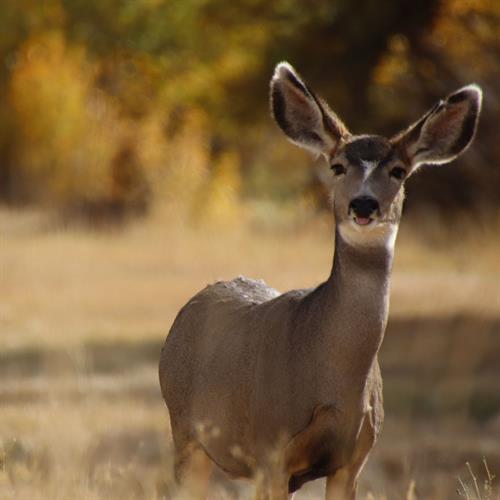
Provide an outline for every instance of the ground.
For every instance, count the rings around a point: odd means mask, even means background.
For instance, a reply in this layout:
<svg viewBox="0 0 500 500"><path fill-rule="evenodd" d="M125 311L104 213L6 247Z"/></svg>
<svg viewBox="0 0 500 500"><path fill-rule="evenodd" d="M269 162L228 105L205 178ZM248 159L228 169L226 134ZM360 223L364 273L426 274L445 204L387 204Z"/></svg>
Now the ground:
<svg viewBox="0 0 500 500"><path fill-rule="evenodd" d="M121 230L65 229L38 213L0 210L0 408L0 498L34 499L168 498L172 487L171 450L167 412L161 399L157 377L159 351L176 312L189 297L209 283L241 274L262 279L280 290L314 285L327 276L332 256L332 222L321 218L295 227L256 229L249 226L195 230L160 213ZM440 237L414 229L415 224L404 221L397 247L392 290L391 316L380 358L385 385L386 421L381 439L369 461L360 483L361 498L390 499L413 498L438 499L457 498L457 489L471 498L479 498L466 461L477 476L480 498L488 498L483 489L486 459L491 474L500 473L500 244L493 231L464 230L457 226ZM249 498L252 486L228 483L218 474L211 498ZM297 494L297 500L321 498L321 483L313 483Z"/></svg>

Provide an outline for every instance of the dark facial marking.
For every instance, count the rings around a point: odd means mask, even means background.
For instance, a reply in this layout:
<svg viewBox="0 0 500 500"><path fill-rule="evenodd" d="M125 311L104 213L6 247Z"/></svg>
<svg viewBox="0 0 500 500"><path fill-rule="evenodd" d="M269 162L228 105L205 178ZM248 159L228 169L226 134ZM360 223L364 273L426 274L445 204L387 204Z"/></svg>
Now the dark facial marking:
<svg viewBox="0 0 500 500"><path fill-rule="evenodd" d="M393 147L387 139L379 136L362 136L345 145L345 154L348 161L354 164L361 165L363 161L376 162L382 162L392 155L393 151Z"/></svg>

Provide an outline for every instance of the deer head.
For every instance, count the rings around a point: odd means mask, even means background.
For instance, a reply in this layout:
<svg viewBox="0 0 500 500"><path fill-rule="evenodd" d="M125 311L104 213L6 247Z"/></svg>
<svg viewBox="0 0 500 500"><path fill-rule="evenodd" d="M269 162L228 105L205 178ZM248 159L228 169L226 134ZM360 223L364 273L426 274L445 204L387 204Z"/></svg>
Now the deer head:
<svg viewBox="0 0 500 500"><path fill-rule="evenodd" d="M276 122L290 140L297 145L325 158L333 171L333 205L339 235L349 244L360 246L386 245L394 242L401 215L406 180L423 164L437 165L450 162L466 150L473 138L476 130L482 99L481 89L475 84L461 88L440 101L406 130L389 139L376 135L353 135L323 100L315 95L290 64L285 62L277 65L271 83L271 109Z"/></svg>

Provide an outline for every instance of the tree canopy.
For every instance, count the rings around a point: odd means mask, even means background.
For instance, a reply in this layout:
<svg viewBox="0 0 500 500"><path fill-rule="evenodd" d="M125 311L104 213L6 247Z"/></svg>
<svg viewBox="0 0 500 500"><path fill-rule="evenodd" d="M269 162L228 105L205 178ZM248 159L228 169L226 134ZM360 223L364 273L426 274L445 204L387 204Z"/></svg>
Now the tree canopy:
<svg viewBox="0 0 500 500"><path fill-rule="evenodd" d="M410 205L429 203L446 207L498 206L500 199L500 147L494 132L499 109L500 4L497 0L350 1L346 0L244 0L237 2L220 0L6 0L0 8L0 96L5 104L0 111L0 195L6 202L46 203L68 210L86 208L143 211L159 196L182 196L197 198L196 189L219 182L229 182L241 197L272 197L283 199L299 196L313 186L314 168L306 167L306 157L288 153L268 115L268 81L275 63L289 59L355 132L395 133L416 118L438 98L474 80L485 89L485 108L476 145L457 167L443 168L428 182L425 172L418 177ZM321 191L312 187L315 197Z"/></svg>

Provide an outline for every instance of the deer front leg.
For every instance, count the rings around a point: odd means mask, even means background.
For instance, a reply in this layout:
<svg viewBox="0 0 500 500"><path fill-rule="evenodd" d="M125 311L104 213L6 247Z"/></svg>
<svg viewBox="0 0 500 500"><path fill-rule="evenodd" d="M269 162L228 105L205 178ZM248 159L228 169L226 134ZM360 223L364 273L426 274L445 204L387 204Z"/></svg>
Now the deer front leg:
<svg viewBox="0 0 500 500"><path fill-rule="evenodd" d="M326 487L325 500L355 500L356 496L357 484L356 478L350 467L345 467L336 471L336 473L327 477Z"/></svg>
<svg viewBox="0 0 500 500"><path fill-rule="evenodd" d="M364 417L361 427L351 463L339 469L333 474L327 478L325 500L356 500L357 482L359 475L365 464L369 453L373 446L376 438L372 412L370 410Z"/></svg>
<svg viewBox="0 0 500 500"><path fill-rule="evenodd" d="M193 444L181 453L178 453L176 463L176 473L178 484L178 490L176 496L176 500L205 500L207 496L211 474L213 467L213 463L201 447L198 447Z"/></svg>
<svg viewBox="0 0 500 500"><path fill-rule="evenodd" d="M288 484L284 475L270 473L270 471L259 474L256 478L256 488L254 500L290 500L292 497L288 495Z"/></svg>

